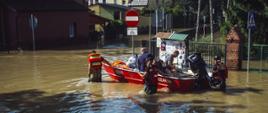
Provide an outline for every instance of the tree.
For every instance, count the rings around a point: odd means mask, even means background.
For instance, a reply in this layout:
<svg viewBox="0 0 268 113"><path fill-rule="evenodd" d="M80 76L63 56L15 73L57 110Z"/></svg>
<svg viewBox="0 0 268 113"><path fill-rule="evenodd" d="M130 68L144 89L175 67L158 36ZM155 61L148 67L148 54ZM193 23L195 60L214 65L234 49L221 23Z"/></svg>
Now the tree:
<svg viewBox="0 0 268 113"><path fill-rule="evenodd" d="M244 36L247 37L247 15L248 11L253 10L256 12L256 20L255 18L256 26L256 30L253 31L252 38L253 36L252 41L256 43L263 43L268 44L268 37L267 39L268 32L268 28L264 25L268 25L268 1L266 0L230 0L229 3L228 10L227 8L225 9L226 15L226 21L222 24L221 29L222 33L225 35L226 31L228 31L232 26L237 25Z"/></svg>

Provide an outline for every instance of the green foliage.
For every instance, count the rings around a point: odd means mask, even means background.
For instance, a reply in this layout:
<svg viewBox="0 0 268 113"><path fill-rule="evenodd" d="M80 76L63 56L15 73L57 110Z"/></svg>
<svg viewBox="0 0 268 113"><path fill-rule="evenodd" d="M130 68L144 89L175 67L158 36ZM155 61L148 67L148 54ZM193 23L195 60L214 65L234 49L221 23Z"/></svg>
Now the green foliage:
<svg viewBox="0 0 268 113"><path fill-rule="evenodd" d="M267 19L268 17L268 6L265 6L264 13L264 15Z"/></svg>
<svg viewBox="0 0 268 113"><path fill-rule="evenodd" d="M268 5L267 1L263 0L230 0L230 4L229 9L225 9L225 11L227 14L227 18L225 22L220 26L220 30L222 34L226 34L226 30L227 32L229 30L231 26L237 25L244 36L245 37L247 37L247 31L248 33L247 26L247 15L248 11L253 10L256 12L256 20L255 18L256 26L256 30L253 30L252 38L253 40L251 41L258 43L268 43L268 39L263 37L267 37L268 32L268 28L264 25L268 25Z"/></svg>
<svg viewBox="0 0 268 113"><path fill-rule="evenodd" d="M199 40L196 42L205 42L210 43L211 42L211 38L209 33L208 35L206 35L205 37L201 37L197 39ZM222 44L226 43L225 37L226 39L226 37L222 35L223 36L218 37L214 39L214 43L218 43Z"/></svg>
<svg viewBox="0 0 268 113"><path fill-rule="evenodd" d="M177 16L178 15L184 11L183 7L179 4L176 4L172 7L166 7L164 8L167 12Z"/></svg>
<svg viewBox="0 0 268 113"><path fill-rule="evenodd" d="M209 42L207 43L211 42L211 38L210 35L206 35L205 37L202 37L198 39L198 42Z"/></svg>
<svg viewBox="0 0 268 113"><path fill-rule="evenodd" d="M121 20L114 20L113 23L115 26L123 26L124 24L125 23Z"/></svg>
<svg viewBox="0 0 268 113"><path fill-rule="evenodd" d="M229 21L224 21L226 22L221 23L220 28L221 37L223 37L227 35L231 27L231 23L230 25Z"/></svg>

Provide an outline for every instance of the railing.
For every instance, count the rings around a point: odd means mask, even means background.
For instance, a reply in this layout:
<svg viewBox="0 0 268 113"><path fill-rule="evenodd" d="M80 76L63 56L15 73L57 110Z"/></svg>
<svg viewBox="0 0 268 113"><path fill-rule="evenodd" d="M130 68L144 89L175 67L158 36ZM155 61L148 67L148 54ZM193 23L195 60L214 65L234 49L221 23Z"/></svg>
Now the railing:
<svg viewBox="0 0 268 113"><path fill-rule="evenodd" d="M202 56L205 61L208 65L208 67L212 67L214 63L214 58L217 54L217 56L221 56L222 59L225 63L226 61L226 44L215 43L199 42L189 42L189 51L188 49L189 54L196 52L202 53L201 54Z"/></svg>
<svg viewBox="0 0 268 113"><path fill-rule="evenodd" d="M250 55L250 62L249 62L250 64L249 69L251 70L268 71L268 45L260 44L253 44L251 48ZM247 52L247 46L244 46L243 48L242 57L243 55L242 60L242 68L243 70L247 69L247 58L248 58L247 54L246 50Z"/></svg>

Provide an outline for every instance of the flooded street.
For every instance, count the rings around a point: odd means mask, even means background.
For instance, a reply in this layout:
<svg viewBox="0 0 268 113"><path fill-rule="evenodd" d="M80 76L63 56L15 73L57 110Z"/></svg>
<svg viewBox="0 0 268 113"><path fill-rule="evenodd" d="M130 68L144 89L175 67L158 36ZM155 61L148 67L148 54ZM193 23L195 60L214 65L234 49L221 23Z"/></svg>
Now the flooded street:
<svg viewBox="0 0 268 113"><path fill-rule="evenodd" d="M187 112L194 113L225 113L264 113L268 111L268 72L251 72L247 80L247 72L230 72L227 82L227 90L225 94L219 91L203 91L184 93L173 93L162 90L154 96L145 96L141 93L144 85L140 85L114 82L104 72L103 83L88 83L87 68L87 53L82 51L43 51L34 53L29 52L21 53L0 53L0 113L53 113L57 112L64 113L90 112L105 113L171 113L183 113ZM120 59L125 60L129 55L110 55L106 54L104 57L111 61L115 59Z"/></svg>

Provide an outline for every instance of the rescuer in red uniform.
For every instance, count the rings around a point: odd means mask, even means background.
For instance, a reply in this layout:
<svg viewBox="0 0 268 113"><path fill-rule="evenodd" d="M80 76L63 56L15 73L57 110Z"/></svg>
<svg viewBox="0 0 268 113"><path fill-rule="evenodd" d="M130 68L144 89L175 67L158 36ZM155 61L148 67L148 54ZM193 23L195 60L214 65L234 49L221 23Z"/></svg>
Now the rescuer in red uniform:
<svg viewBox="0 0 268 113"><path fill-rule="evenodd" d="M111 64L100 55L101 54L96 53L96 51L92 50L94 51L91 51L88 55L88 72L89 80L87 81L91 82L89 81L94 82L101 82L102 80L101 67L102 69L102 62L104 62L110 65Z"/></svg>

